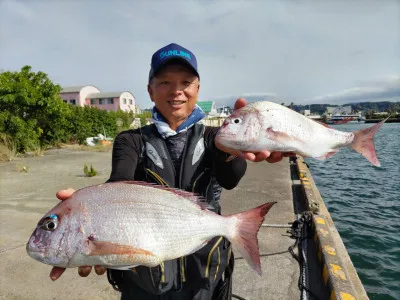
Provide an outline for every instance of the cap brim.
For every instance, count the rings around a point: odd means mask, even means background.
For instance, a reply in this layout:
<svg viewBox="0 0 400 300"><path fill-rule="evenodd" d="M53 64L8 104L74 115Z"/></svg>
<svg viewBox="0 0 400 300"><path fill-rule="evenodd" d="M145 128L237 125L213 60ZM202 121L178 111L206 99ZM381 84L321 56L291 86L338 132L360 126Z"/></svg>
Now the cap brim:
<svg viewBox="0 0 400 300"><path fill-rule="evenodd" d="M172 58L165 59L162 64L160 64L156 69L152 69L151 67L149 74L149 81L163 68L167 65L170 64L175 61L183 64L193 71L196 75L196 76L200 78L200 77L197 71L188 61L183 58L175 57L170 57Z"/></svg>

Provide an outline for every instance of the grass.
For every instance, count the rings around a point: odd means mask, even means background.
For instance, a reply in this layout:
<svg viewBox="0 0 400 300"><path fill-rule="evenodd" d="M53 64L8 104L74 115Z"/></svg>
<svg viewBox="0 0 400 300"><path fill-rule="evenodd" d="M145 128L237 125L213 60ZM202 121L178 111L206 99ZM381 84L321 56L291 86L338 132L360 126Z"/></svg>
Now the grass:
<svg viewBox="0 0 400 300"><path fill-rule="evenodd" d="M112 150L112 145L100 145L91 146L75 144L61 144L60 143L59 148L63 148L73 150L87 151L98 152L108 152Z"/></svg>
<svg viewBox="0 0 400 300"><path fill-rule="evenodd" d="M0 162L9 161L13 160L17 155L16 146L15 144L9 136L4 133L0 133Z"/></svg>
<svg viewBox="0 0 400 300"><path fill-rule="evenodd" d="M14 160L18 156L43 156L45 151L50 148L43 148L39 146L32 146L30 151L22 154L17 152L16 145L13 141L11 137L4 133L0 133L0 162L8 162ZM83 151L100 152L110 152L112 149L112 143L106 145L98 144L94 146L81 145L77 144L61 144L56 148L63 148L73 150Z"/></svg>
<svg viewBox="0 0 400 300"><path fill-rule="evenodd" d="M92 165L90 165L90 169L86 163L84 166L84 172L85 176L89 177L93 177L97 175L98 172L94 169Z"/></svg>

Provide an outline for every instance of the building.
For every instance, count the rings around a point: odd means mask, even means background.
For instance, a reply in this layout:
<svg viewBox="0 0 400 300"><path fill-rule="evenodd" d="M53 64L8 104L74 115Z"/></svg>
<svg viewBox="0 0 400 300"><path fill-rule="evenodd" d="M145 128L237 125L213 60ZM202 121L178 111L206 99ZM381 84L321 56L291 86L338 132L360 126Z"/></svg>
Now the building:
<svg viewBox="0 0 400 300"><path fill-rule="evenodd" d="M97 87L88 85L86 86L79 86L63 87L62 91L60 92L60 96L63 100L65 102L72 105L85 106L92 106L109 111L118 111L119 109L123 111L131 111L136 112L135 105L136 107L136 102L133 94L128 91L116 92L101 92Z"/></svg>
<svg viewBox="0 0 400 300"><path fill-rule="evenodd" d="M133 111L135 114L135 105L136 105L134 96L130 92L126 91L124 92L102 92L89 94L86 99L86 105L109 111L118 111L119 109L126 112Z"/></svg>
<svg viewBox="0 0 400 300"><path fill-rule="evenodd" d="M211 117L214 116L218 116L218 114L215 102L213 101L198 101L197 104L203 110L206 115Z"/></svg>
<svg viewBox="0 0 400 300"><path fill-rule="evenodd" d="M327 107L326 110L328 116L339 115L348 115L352 114L352 108L349 104L349 106L330 107Z"/></svg>
<svg viewBox="0 0 400 300"><path fill-rule="evenodd" d="M88 85L86 86L77 86L63 87L62 90L59 95L63 100L65 102L69 104L74 105L80 106L82 107L86 105L86 99L89 94L96 93L100 93L100 91L97 87Z"/></svg>
<svg viewBox="0 0 400 300"><path fill-rule="evenodd" d="M217 110L219 114L220 117L226 117L232 114L233 113L233 109L229 106L223 106L222 108L218 108Z"/></svg>

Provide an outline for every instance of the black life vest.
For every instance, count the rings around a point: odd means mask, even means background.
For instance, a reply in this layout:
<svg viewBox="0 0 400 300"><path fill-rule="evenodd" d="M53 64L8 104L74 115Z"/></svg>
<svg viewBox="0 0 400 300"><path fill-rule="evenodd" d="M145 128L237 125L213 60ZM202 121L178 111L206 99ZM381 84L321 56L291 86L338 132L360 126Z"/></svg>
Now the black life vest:
<svg viewBox="0 0 400 300"><path fill-rule="evenodd" d="M192 128L186 142L183 152L180 173L176 176L175 169L165 142L158 132L154 125L145 126L141 128L141 134L143 142L143 147L141 151L141 157L135 173L135 180L142 180L168 186L177 188L195 193L205 197L210 205L214 208L214 212L220 213L219 199L222 189L217 182L212 171L212 154L210 148L204 138L205 126L201 124L195 124Z"/></svg>

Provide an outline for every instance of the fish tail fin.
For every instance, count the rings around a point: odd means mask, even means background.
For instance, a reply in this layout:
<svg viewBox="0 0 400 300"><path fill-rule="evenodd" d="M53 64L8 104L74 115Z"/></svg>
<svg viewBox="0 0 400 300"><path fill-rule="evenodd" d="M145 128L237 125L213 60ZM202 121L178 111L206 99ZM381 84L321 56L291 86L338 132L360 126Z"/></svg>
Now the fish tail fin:
<svg viewBox="0 0 400 300"><path fill-rule="evenodd" d="M236 227L235 234L232 238L231 241L233 244L240 252L249 265L261 276L262 275L259 251L258 243L257 234L264 220L265 215L267 214L269 210L276 202L269 202L257 207L250 210L233 215L233 217L236 217L238 221Z"/></svg>
<svg viewBox="0 0 400 300"><path fill-rule="evenodd" d="M354 150L358 152L362 155L374 165L379 167L381 166L376 154L373 139L374 135L385 122L389 118L386 118L380 122L370 127L354 132L355 136L353 141L351 145Z"/></svg>

